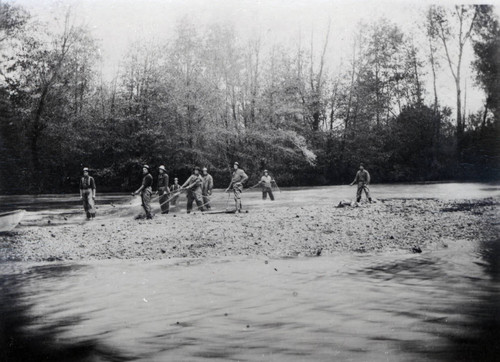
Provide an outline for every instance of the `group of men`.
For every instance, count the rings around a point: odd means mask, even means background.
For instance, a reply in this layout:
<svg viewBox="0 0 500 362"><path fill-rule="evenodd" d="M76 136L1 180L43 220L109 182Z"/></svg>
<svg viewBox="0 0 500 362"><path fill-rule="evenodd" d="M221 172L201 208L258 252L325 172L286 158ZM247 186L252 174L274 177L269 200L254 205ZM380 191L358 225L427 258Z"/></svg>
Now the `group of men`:
<svg viewBox="0 0 500 362"><path fill-rule="evenodd" d="M159 166L158 189L159 201L162 214L169 214L170 202L175 206L181 191L187 191L187 214L191 213L194 202L200 211L207 211L211 210L211 198L214 185L213 178L208 172L206 166L202 170L196 165L191 176L181 185L178 184L178 179L174 178L174 184L169 188L169 178L164 166ZM152 188L153 180L149 166L143 165L143 180L140 188L133 193L133 195L140 194L146 218L151 220L152 216L150 203L153 193ZM240 167L238 162L235 162L230 184L225 192L233 191L236 212L241 212L241 196L244 185L248 179L247 174ZM263 199L267 199L267 193L273 201L274 199L272 192L272 183L275 182L268 174L266 169L265 174L257 185L261 185L263 192Z"/></svg>
<svg viewBox="0 0 500 362"><path fill-rule="evenodd" d="M205 166L200 174L200 167L195 167L192 174L183 185L179 185L178 178L174 178L174 183L169 187L169 177L163 164L159 169L159 175L157 184L161 214L169 214L171 204L175 206L181 191L185 190L187 194L187 214L191 213L194 201L200 211L212 210L210 201L214 184L213 179ZM95 203L96 190L95 181L89 174L88 168L83 168L83 176L80 181L80 194L86 214L88 220L95 217ZM244 185L249 178L237 161L233 166L234 170L231 177L231 181L225 192L233 192L236 212L241 212L242 207L241 200ZM145 212L145 216L148 220L153 217L150 204L153 193L153 178L148 165L144 165L142 184L132 195L141 195L142 206ZM356 201L360 202L363 190L371 203L372 201L368 186L370 182L370 175L361 164L354 180L350 185L357 183L358 187ZM273 184L277 186L275 180L270 176L268 171L264 169L264 174L256 185L262 188L262 197L264 201L268 197L274 202L274 196L272 190Z"/></svg>

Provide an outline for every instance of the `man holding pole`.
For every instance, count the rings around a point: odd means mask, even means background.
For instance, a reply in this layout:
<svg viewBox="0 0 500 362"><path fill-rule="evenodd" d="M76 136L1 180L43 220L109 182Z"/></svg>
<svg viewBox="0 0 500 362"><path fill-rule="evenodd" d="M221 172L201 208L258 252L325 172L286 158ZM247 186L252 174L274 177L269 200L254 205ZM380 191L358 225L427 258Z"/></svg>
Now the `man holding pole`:
<svg viewBox="0 0 500 362"><path fill-rule="evenodd" d="M248 176L246 174L243 170L239 168L239 163L235 161L234 166L234 171L232 175L231 183L225 191L228 192L232 189L233 190L236 209L237 212L241 212L241 195L243 188L243 184L248 180Z"/></svg>
<svg viewBox="0 0 500 362"><path fill-rule="evenodd" d="M158 189L159 201L162 214L169 214L169 201L168 199L170 195L169 184L169 177L164 166L162 164L159 168L158 185Z"/></svg>
<svg viewBox="0 0 500 362"><path fill-rule="evenodd" d="M211 209L210 200L210 198L212 194L213 184L213 180L212 175L208 174L208 170L205 166L202 170L202 193L203 203L206 209L209 210Z"/></svg>
<svg viewBox="0 0 500 362"><path fill-rule="evenodd" d="M275 183L274 179L269 175L268 170L264 170L264 174L261 178L260 182L258 183L261 185L262 191L262 199L265 200L267 199L267 195L269 195L271 201L274 201L274 196L272 190L272 184Z"/></svg>
<svg viewBox="0 0 500 362"><path fill-rule="evenodd" d="M364 191L370 203L372 202L369 189L368 186L370 183L370 175L368 171L364 169L363 163L359 165L359 170L356 174L355 178L351 184L350 183L350 187L356 183L358 184L356 199L356 203L357 201L359 203L361 199L362 193Z"/></svg>
<svg viewBox="0 0 500 362"><path fill-rule="evenodd" d="M144 164L143 169L143 178L141 187L132 194L133 195L141 194L142 206L145 212L147 219L152 219L151 208L150 203L152 194L152 190L153 178L149 171L149 166Z"/></svg>
<svg viewBox="0 0 500 362"><path fill-rule="evenodd" d="M195 167L192 175L188 179L180 188L188 190L187 199L187 211L188 215L191 212L192 208L193 201L195 201L200 211L204 211L203 205L202 192L202 183L203 181L200 175L200 171L199 167Z"/></svg>
<svg viewBox="0 0 500 362"><path fill-rule="evenodd" d="M86 166L83 170L83 177L81 178L79 187L80 191L80 198L83 202L84 209L86 213L87 220L94 218L96 213L95 208L94 201L95 203L96 189L95 182L93 177L89 176L89 171Z"/></svg>

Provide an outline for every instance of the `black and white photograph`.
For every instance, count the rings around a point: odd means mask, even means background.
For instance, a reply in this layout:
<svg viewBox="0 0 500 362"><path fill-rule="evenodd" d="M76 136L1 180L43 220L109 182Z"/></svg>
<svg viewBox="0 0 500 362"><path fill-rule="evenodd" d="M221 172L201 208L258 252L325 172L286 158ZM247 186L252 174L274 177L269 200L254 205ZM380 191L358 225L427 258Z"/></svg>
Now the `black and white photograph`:
<svg viewBox="0 0 500 362"><path fill-rule="evenodd" d="M0 362L256 361L295 362L309 361L398 362L429 361L500 361L500 2L377 0L0 0Z"/></svg>

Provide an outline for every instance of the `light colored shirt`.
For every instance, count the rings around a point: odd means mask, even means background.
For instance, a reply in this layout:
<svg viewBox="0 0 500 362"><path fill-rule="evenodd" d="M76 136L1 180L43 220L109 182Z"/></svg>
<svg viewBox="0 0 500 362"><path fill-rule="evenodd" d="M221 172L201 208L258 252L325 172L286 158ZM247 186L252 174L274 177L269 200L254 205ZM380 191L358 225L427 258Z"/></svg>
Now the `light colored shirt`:
<svg viewBox="0 0 500 362"><path fill-rule="evenodd" d="M198 175L192 174L184 184L183 187L189 187L189 189L193 192L201 192L202 181L203 181L200 175Z"/></svg>
<svg viewBox="0 0 500 362"><path fill-rule="evenodd" d="M238 169L234 171L232 175L232 182L231 180L232 185L236 184L237 183L242 183L242 184L247 181L248 177L245 172L241 169Z"/></svg>
<svg viewBox="0 0 500 362"><path fill-rule="evenodd" d="M208 191L212 191L213 187L213 179L211 175L209 174L205 175L202 175L202 191L203 193L207 193Z"/></svg>
<svg viewBox="0 0 500 362"><path fill-rule="evenodd" d="M270 188L272 187L272 182L273 180L271 176L265 176L265 175L261 177L261 179L260 184L265 187Z"/></svg>

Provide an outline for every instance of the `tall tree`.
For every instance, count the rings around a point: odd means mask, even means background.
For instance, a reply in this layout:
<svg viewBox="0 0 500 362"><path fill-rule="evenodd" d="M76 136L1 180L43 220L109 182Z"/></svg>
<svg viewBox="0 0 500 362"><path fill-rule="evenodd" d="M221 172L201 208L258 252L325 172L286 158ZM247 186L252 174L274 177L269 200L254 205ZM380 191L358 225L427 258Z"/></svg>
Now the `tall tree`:
<svg viewBox="0 0 500 362"><path fill-rule="evenodd" d="M35 172L41 172L41 150L41 139L54 136L54 129L63 131L64 127L51 127L57 123L62 124L68 121L67 112L72 109L81 111L82 92L88 87L82 79L90 76L91 67L89 61L97 52L97 47L88 47L92 43L86 29L73 25L70 12L64 17L63 30L59 33L52 33L45 30L39 25L35 25L21 35L18 44L10 50L16 54L13 61L3 74L9 90L10 98L19 118L22 122L31 158L31 169ZM94 54L88 57L83 55L87 51ZM68 99L68 95L75 94L76 98ZM43 180L38 184L43 188Z"/></svg>
<svg viewBox="0 0 500 362"><path fill-rule="evenodd" d="M433 105L434 112L437 112L439 101L438 102L437 85L437 78L436 71L439 67L439 62L436 56L437 51L435 41L436 43L434 24L432 18L432 12L428 11L427 13L426 30L426 34L429 45L429 60L431 67L432 74L433 96L434 96Z"/></svg>
<svg viewBox="0 0 500 362"><path fill-rule="evenodd" d="M21 139L19 130L20 128L16 121L15 116L10 104L8 87L6 75L10 66L15 62L15 56L10 50L20 33L24 31L30 15L21 8L2 1L0 1L0 153L2 156L0 160L0 191L19 188L18 177L11 177L15 174L15 170L22 170L19 162L22 158L21 156L22 152L19 146Z"/></svg>
<svg viewBox="0 0 500 362"><path fill-rule="evenodd" d="M461 92L462 80L462 65L465 46L470 40L473 30L478 19L478 7L475 5L457 5L452 8L447 8L440 6L430 6L427 17L428 23L429 34L441 42L451 74L455 82L456 96L456 120L458 147L460 148L461 141L463 136L464 126L462 115L462 96Z"/></svg>
<svg viewBox="0 0 500 362"><path fill-rule="evenodd" d="M399 27L385 19L369 25L360 24L359 29L369 29L360 32L356 39L356 45L357 54L353 51L352 67L349 77L351 81L348 93L348 105L346 115L346 123L354 126L362 120L365 127L369 124L381 125L399 112L403 105L414 102L421 90L421 85L418 75L420 67L416 52L412 48L412 44L403 34Z"/></svg>
<svg viewBox="0 0 500 362"><path fill-rule="evenodd" d="M313 131L318 131L320 127L320 123L322 115L324 116L324 111L323 107L325 102L323 102L324 92L324 78L325 56L329 42L331 22L330 18L319 61L319 65L317 70L314 69L314 61L313 32L311 36L310 65L309 79L310 87L310 99L309 106L312 118L311 127Z"/></svg>
<svg viewBox="0 0 500 362"><path fill-rule="evenodd" d="M483 118L483 125L485 124L488 111L493 112L495 120L500 123L500 25L499 20L493 11L493 6L485 5L478 6L478 20L474 29L473 47L476 58L473 64L476 74L476 80L486 93L486 97L485 108Z"/></svg>

